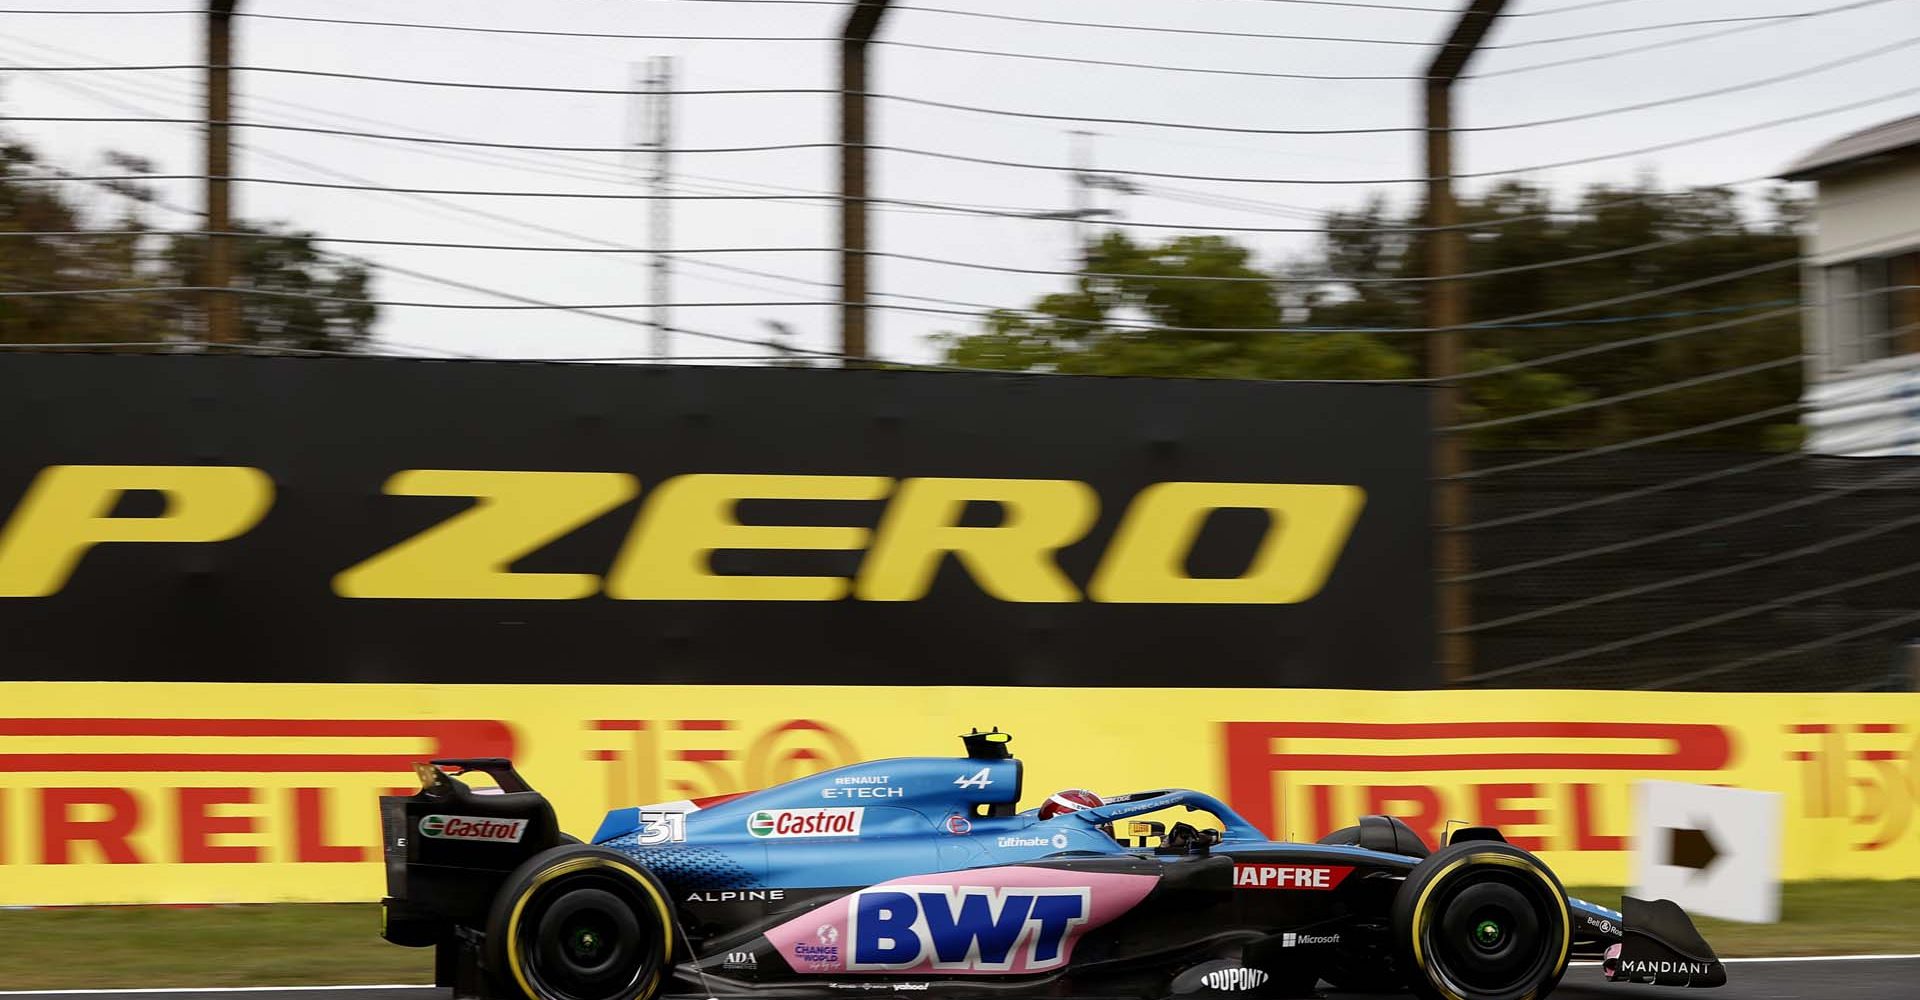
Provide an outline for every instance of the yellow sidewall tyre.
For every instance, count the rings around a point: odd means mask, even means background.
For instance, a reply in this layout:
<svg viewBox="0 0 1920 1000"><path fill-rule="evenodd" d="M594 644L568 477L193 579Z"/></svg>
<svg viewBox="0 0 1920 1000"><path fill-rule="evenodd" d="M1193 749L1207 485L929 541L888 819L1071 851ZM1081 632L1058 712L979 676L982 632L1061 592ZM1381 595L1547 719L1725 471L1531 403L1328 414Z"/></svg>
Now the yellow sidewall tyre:
<svg viewBox="0 0 1920 1000"><path fill-rule="evenodd" d="M1473 841L1444 847L1412 869L1396 896L1390 913L1397 964L1410 991L1426 1000L1544 1000L1559 982L1570 960L1572 924L1565 891L1556 876L1532 854L1501 842Z"/></svg>
<svg viewBox="0 0 1920 1000"><path fill-rule="evenodd" d="M624 854L602 847L568 844L547 850L526 861L506 879L494 900L487 924L484 965L497 995L518 1000L653 1000L671 973L677 926L671 902L659 880Z"/></svg>

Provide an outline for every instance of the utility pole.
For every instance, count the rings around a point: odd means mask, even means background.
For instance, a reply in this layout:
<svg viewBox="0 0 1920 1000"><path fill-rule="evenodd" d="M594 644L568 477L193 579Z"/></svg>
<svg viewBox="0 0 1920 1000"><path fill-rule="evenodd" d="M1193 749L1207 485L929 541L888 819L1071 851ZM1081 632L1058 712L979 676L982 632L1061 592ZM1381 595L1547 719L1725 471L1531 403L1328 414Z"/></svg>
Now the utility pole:
<svg viewBox="0 0 1920 1000"><path fill-rule="evenodd" d="M1076 260L1084 269L1090 269L1091 251L1088 240L1089 227L1086 220L1093 207L1089 180L1091 176L1091 150L1092 132L1074 129L1070 133L1071 209L1073 214L1072 233Z"/></svg>
<svg viewBox="0 0 1920 1000"><path fill-rule="evenodd" d="M671 258L668 252L672 245L671 222L672 203L668 198L670 177L672 78L672 56L658 56L653 59L647 83L650 135L647 143L653 154L649 176L651 194L649 238L654 250L652 257L652 354L658 358L670 358L672 354L670 315L671 289Z"/></svg>
<svg viewBox="0 0 1920 1000"><path fill-rule="evenodd" d="M1070 162L1073 187L1072 207L1066 215L1074 220L1073 232L1079 252L1078 261L1085 270L1093 270L1094 255L1090 240L1089 219L1119 214L1118 211L1094 208L1092 191L1104 190L1117 195L1135 195L1141 193L1141 188L1123 176L1096 172L1093 166L1092 143L1095 133L1075 130L1069 133L1071 139Z"/></svg>
<svg viewBox="0 0 1920 1000"><path fill-rule="evenodd" d="M1472 621L1468 585L1455 579L1471 571L1470 540L1461 529L1468 521L1468 486L1458 475L1466 471L1465 440L1447 429L1460 422L1460 388L1456 380L1462 368L1463 326L1467 320L1465 285L1454 277L1464 271L1465 243L1452 186L1453 164L1452 87L1504 8L1508 0L1472 0L1429 65L1425 81L1427 209L1426 216L1429 278L1426 305L1426 325L1435 332L1428 333L1428 376L1435 381L1431 457L1436 538L1435 571L1438 583L1438 654L1447 681L1456 683L1473 671L1472 638L1463 631Z"/></svg>
<svg viewBox="0 0 1920 1000"><path fill-rule="evenodd" d="M208 239L203 280L208 289L205 304L208 341L225 344L238 339L238 309L232 291L232 239L226 235L231 228L230 177L232 173L230 122L231 111L232 19L239 0L210 0L207 10L206 31L206 93L205 202Z"/></svg>
<svg viewBox="0 0 1920 1000"><path fill-rule="evenodd" d="M840 141L841 275L841 349L843 366L858 366L869 355L868 324L868 213L869 209L867 61L868 45L877 31L890 0L858 0L849 13L841 35Z"/></svg>

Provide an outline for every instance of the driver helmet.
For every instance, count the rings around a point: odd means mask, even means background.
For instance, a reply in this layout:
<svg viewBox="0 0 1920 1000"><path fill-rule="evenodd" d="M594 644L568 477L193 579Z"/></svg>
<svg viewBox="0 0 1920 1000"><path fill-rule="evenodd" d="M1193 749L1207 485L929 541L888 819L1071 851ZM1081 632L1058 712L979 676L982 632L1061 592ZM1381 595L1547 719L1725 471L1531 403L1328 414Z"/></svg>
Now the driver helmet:
<svg viewBox="0 0 1920 1000"><path fill-rule="evenodd" d="M1060 791L1049 796L1041 806L1038 813L1039 819L1045 821L1064 814L1102 806L1106 804L1100 796L1086 789L1072 788ZM1098 828L1112 837L1112 824L1101 824Z"/></svg>

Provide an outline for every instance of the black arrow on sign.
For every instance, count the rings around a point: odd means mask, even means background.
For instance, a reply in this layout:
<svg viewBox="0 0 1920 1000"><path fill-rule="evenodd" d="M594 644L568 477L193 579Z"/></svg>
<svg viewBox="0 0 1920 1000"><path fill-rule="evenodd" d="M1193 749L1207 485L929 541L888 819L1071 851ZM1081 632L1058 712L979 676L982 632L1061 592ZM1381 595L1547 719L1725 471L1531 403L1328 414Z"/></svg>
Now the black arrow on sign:
<svg viewBox="0 0 1920 1000"><path fill-rule="evenodd" d="M1719 856L1718 849L1706 830L1691 828L1671 828L1667 831L1669 835L1669 864L1704 872Z"/></svg>

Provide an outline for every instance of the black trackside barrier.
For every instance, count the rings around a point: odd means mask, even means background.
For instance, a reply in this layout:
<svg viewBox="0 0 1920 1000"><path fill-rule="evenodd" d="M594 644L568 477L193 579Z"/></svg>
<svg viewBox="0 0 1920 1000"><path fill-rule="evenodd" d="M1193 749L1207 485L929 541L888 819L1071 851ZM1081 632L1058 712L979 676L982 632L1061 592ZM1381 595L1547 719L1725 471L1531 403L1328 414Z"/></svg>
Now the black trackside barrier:
<svg viewBox="0 0 1920 1000"><path fill-rule="evenodd" d="M1409 386L841 370L239 357L44 355L0 359L0 679L518 683L1433 687L1426 389Z"/></svg>

